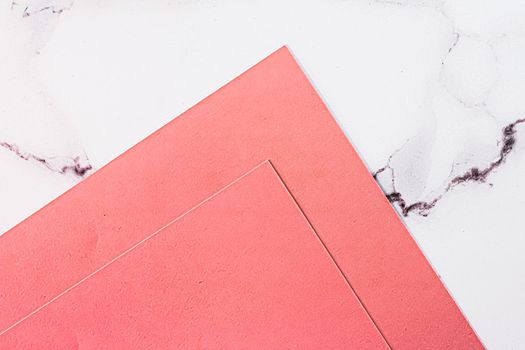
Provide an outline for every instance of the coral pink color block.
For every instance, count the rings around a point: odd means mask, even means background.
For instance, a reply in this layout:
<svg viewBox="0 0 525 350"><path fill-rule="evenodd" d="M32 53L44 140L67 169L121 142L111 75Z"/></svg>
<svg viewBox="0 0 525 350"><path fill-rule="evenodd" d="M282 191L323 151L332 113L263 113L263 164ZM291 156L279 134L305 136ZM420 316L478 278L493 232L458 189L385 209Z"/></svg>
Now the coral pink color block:
<svg viewBox="0 0 525 350"><path fill-rule="evenodd" d="M282 48L153 134L1 237L0 246L0 332L27 315L176 217L266 159L271 161L346 277L372 319L391 347L401 349L481 349L481 343L331 115L287 49Z"/></svg>
<svg viewBox="0 0 525 350"><path fill-rule="evenodd" d="M156 232L148 235L146 239L12 328L0 338L0 348L12 349L294 349L338 348L343 349L389 349L386 344L293 200L268 161L258 167Z"/></svg>

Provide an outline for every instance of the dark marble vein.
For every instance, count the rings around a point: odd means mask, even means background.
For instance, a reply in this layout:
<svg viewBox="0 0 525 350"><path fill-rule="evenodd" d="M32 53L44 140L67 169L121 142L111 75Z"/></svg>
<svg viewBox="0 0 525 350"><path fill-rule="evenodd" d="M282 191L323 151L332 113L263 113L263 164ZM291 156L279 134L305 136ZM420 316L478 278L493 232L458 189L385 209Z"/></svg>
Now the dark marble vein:
<svg viewBox="0 0 525 350"><path fill-rule="evenodd" d="M61 14L65 11L71 9L73 2L71 2L66 5L51 4L34 9L31 9L31 4L25 6L22 12L22 17L29 17L36 14L47 11L57 15ZM11 11L17 6L24 6L24 4L29 2L25 2L20 3L15 0L11 0Z"/></svg>
<svg viewBox="0 0 525 350"><path fill-rule="evenodd" d="M73 157L47 157L47 158L36 155L32 153L21 151L16 144L5 142L0 142L0 146L12 152L21 159L35 161L45 166L50 170L62 174L70 173L82 178L87 175L89 171L93 169L92 165L88 163L84 165L79 156Z"/></svg>
<svg viewBox="0 0 525 350"><path fill-rule="evenodd" d="M505 126L502 130L502 138L499 143L501 146L498 157L490 163L485 168L476 167L472 167L460 175L453 177L446 186L443 192L430 201L419 201L412 203L408 203L400 192L396 190L395 183L395 176L394 171L390 164L392 158L395 153L390 156L386 165L372 173L377 182L377 176L381 173L389 170L391 174L392 192L385 194L388 200L392 203L397 205L401 211L402 215L406 217L409 213L413 212L422 216L427 216L432 208L442 199L444 195L458 185L470 182L485 183L489 175L504 163L508 155L514 148L516 141L516 126L525 122L525 118L515 121Z"/></svg>
<svg viewBox="0 0 525 350"><path fill-rule="evenodd" d="M41 12L46 11L50 11L54 14L60 14L64 12L65 10L69 10L71 8L69 7L57 8L54 6L46 6L33 11L29 11L29 7L26 7L22 13L22 17L28 17Z"/></svg>

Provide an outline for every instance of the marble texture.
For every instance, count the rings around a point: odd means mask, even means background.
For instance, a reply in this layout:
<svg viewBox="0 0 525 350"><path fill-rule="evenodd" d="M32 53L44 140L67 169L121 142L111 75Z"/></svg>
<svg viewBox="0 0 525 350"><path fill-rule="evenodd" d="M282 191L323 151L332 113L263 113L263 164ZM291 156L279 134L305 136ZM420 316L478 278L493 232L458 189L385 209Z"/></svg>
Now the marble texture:
<svg viewBox="0 0 525 350"><path fill-rule="evenodd" d="M486 346L491 349L525 349L525 231L521 223L525 207L525 122L525 5L522 1L424 0L319 0L315 1L165 0L148 1L19 0L0 2L0 194L0 232L4 232L243 71L285 43L292 50L420 246Z"/></svg>

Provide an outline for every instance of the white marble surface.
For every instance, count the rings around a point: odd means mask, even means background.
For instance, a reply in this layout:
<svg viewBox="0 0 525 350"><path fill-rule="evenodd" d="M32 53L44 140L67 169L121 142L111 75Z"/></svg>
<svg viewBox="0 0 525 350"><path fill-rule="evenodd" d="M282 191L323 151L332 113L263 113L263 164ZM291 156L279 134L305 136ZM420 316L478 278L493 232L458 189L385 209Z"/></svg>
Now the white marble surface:
<svg viewBox="0 0 525 350"><path fill-rule="evenodd" d="M0 8L0 233L10 228L165 123L279 47L288 44L373 173L389 164L377 177L387 194L392 193L392 173L396 190L407 204L441 198L432 209L406 211L405 223L486 346L491 349L525 349L525 232L522 221L525 210L525 123L511 128L503 161L487 172L486 182L468 181L446 190L448 184L475 167L482 171L498 160L503 146L502 128L525 116L525 3L521 1L429 0L360 1L322 0L314 1L168 0L146 1L114 0L4 0Z"/></svg>

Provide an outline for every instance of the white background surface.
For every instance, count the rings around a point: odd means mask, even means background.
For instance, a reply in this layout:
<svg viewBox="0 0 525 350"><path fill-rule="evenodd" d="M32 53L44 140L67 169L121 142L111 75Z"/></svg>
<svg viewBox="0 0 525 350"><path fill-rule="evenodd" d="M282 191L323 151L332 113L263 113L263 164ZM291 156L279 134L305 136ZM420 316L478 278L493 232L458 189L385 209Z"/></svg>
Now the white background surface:
<svg viewBox="0 0 525 350"><path fill-rule="evenodd" d="M372 172L385 165L395 151L390 164L395 171L395 185L407 201L430 200L440 193L451 178L474 166L483 168L499 155L502 127L525 115L525 3L521 1L427 0L364 1L356 0L280 1L202 0L127 1L58 0L36 1L2 1L0 8L0 141L17 145L26 158L31 154L47 159L48 166L31 158L25 160L6 148L0 146L0 232L6 231L82 179L70 171L60 174L61 166L93 166L95 170L284 44L289 46ZM525 231L522 223L525 210L525 123L516 127L516 145L501 166L490 174L486 183L467 183L447 192L426 217L413 212L403 220L486 346L491 349L525 349ZM378 178L387 192L391 179L386 171Z"/></svg>

